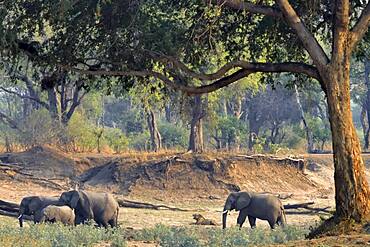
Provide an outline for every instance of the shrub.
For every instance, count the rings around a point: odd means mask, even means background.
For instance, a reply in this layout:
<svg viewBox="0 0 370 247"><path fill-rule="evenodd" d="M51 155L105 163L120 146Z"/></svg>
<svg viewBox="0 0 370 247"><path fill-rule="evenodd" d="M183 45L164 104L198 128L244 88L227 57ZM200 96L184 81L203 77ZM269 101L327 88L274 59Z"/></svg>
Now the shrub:
<svg viewBox="0 0 370 247"><path fill-rule="evenodd" d="M115 128L105 128L103 136L104 136L104 140L108 145L111 148L117 153L119 153L128 148L129 140L126 136L122 131L121 129Z"/></svg>
<svg viewBox="0 0 370 247"><path fill-rule="evenodd" d="M96 127L88 121L84 115L78 112L75 112L68 124L67 129L67 136L68 142L72 143L74 147L75 151L81 150L82 151L90 151L97 147L97 139L95 133Z"/></svg>
<svg viewBox="0 0 370 247"><path fill-rule="evenodd" d="M183 148L187 147L187 142L188 134L186 129L180 126L172 124L173 123L161 123L159 126L159 131L161 135L162 139L163 146L167 148Z"/></svg>
<svg viewBox="0 0 370 247"><path fill-rule="evenodd" d="M39 109L41 110L36 110L31 113L28 117L21 122L21 127L24 131L20 133L18 137L19 139L19 143L27 148L32 147L37 145L52 144L54 143L59 129L59 125L57 121L53 121L49 114L49 112L45 109Z"/></svg>
<svg viewBox="0 0 370 247"><path fill-rule="evenodd" d="M130 135L129 140L129 144L130 148L141 151L147 151L150 144L150 135L148 131L144 131L143 133L134 133Z"/></svg>

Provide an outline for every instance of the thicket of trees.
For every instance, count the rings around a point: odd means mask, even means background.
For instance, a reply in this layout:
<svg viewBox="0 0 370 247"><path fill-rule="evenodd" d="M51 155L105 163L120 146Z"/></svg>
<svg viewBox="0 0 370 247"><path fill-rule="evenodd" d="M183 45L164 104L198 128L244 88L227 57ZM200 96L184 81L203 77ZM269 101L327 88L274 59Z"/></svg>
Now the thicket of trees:
<svg viewBox="0 0 370 247"><path fill-rule="evenodd" d="M91 131L99 151L107 136L103 127L108 126L105 102L98 117L92 109L78 108L90 93L110 94L125 97L125 105L134 118L134 125L127 124L125 118L119 118L127 128L141 128L140 135L122 128L115 128L111 119L112 131L121 131L123 139L139 142L141 138L151 141L136 147L155 150L162 148L169 139L160 128L167 123L176 123L177 135L188 135L187 148L192 151L202 151L210 143L217 148L236 149L243 147L262 150L272 150L287 142L286 146L294 146L294 136L305 136L308 151L323 149L330 138L334 155L336 195L336 220L354 219L359 222L370 214L370 190L364 174L364 163L361 157L361 146L352 117L350 91L362 110L359 115L365 147L369 145L370 96L368 73L370 35L367 31L370 21L370 2L361 0L313 1L290 0L268 0L174 1L162 0L130 1L124 0L48 1L2 0L0 4L0 40L2 69L9 79L4 80L3 94L17 96L23 100L17 103L28 109L11 112L11 104L7 112L1 113L1 118L10 128L25 132L21 120L30 116L40 122L42 112L48 112L50 119L43 124L65 130L63 143L69 145L78 139L77 128L69 128L73 123L80 127L83 120L89 120L98 128ZM279 83L287 86L290 90L276 86L276 91L270 89ZM353 87L350 86L350 69L353 69ZM239 83L218 91L237 81ZM327 132L330 125L331 135Z"/></svg>
<svg viewBox="0 0 370 247"><path fill-rule="evenodd" d="M173 149L198 151L209 150L264 152L272 153L302 152L311 144L311 152L330 151L330 132L325 101L322 94L317 88L314 96L312 91L301 88L296 91L284 87L292 77L280 78L280 84L274 86L243 82L250 87L240 90L240 84L207 96L196 97L173 93L172 99L158 92L157 103L150 102L156 100L142 88L134 88L120 97L106 95L103 89L85 92L66 123L62 117L64 112L59 105L56 112L49 110L47 101L49 94L35 83L33 88L39 98L31 98L27 90L19 79L11 79L12 74L3 72L4 79L1 88L0 112L2 116L0 124L2 134L0 138L3 149L9 152L46 144L53 145L66 151L82 152L87 151L102 151L118 153L129 150L150 151L157 151L161 149ZM65 94L66 108L70 108L74 101L69 98L73 92ZM58 90L57 102L61 104L60 88ZM311 140L307 140L306 129L310 132ZM194 138L194 134L202 138Z"/></svg>

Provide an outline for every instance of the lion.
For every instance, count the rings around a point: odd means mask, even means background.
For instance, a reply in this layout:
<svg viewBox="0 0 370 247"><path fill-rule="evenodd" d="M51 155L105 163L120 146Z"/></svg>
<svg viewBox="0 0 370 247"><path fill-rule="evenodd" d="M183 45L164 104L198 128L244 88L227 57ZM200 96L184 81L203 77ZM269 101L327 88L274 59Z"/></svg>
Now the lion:
<svg viewBox="0 0 370 247"><path fill-rule="evenodd" d="M207 219L200 214L193 214L193 219L197 220L195 221L197 222L191 224L198 225L214 225L216 226L220 224L218 224L214 221L209 219Z"/></svg>

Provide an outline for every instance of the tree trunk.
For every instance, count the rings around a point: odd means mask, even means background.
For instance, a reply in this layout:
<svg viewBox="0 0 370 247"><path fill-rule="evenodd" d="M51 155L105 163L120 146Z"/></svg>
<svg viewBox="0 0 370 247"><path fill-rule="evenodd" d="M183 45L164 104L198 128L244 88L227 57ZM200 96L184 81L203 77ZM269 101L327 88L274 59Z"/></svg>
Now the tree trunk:
<svg viewBox="0 0 370 247"><path fill-rule="evenodd" d="M57 103L58 105L57 98L55 88L49 88L47 89L48 95L49 109L49 113L52 118L53 119L57 119L59 118L58 113L58 108Z"/></svg>
<svg viewBox="0 0 370 247"><path fill-rule="evenodd" d="M366 59L365 64L365 84L367 88L365 104L366 111L367 117L367 123L368 123L366 132L364 137L365 139L365 149L367 150L369 147L369 142L370 124L370 77L369 79L370 73L370 60L368 59Z"/></svg>
<svg viewBox="0 0 370 247"><path fill-rule="evenodd" d="M362 102L361 110L360 115L360 120L363 134L364 140L364 148L365 150L368 149L369 143L369 139L368 130L369 128L367 120L366 102L366 99L365 102Z"/></svg>
<svg viewBox="0 0 370 247"><path fill-rule="evenodd" d="M361 156L361 149L359 140L352 119L352 114L350 106L350 82L349 78L350 56L344 56L338 64L332 66L324 73L320 73L326 86L326 92L330 121L332 136L332 141L334 157L335 174L334 172L335 182L336 216L341 220L352 219L360 221L370 214L370 192L368 184L366 180L364 163Z"/></svg>
<svg viewBox="0 0 370 247"><path fill-rule="evenodd" d="M158 129L154 112L151 110L150 109L147 113L147 119L148 127L150 132L151 146L151 151L157 152L162 146L161 140L161 136Z"/></svg>
<svg viewBox="0 0 370 247"><path fill-rule="evenodd" d="M256 112L253 110L251 110L248 115L249 125L250 130L249 133L248 148L251 152L253 149L253 147L255 143L255 139L258 137L259 131L259 124L257 121L257 112Z"/></svg>
<svg viewBox="0 0 370 247"><path fill-rule="evenodd" d="M307 151L308 153L312 153L313 149L313 137L312 132L309 128L306 120L305 117L304 111L301 103L300 100L299 92L297 87L295 84L295 92L297 103L299 107L301 118L306 134L307 146Z"/></svg>
<svg viewBox="0 0 370 247"><path fill-rule="evenodd" d="M170 104L166 104L165 107L165 117L167 122L170 123L171 123L172 117L171 107Z"/></svg>
<svg viewBox="0 0 370 247"><path fill-rule="evenodd" d="M192 117L190 128L190 132L189 141L188 151L197 152L203 152L204 147L203 142L203 135L202 118L204 117L204 113L202 107L202 102L201 97L200 95L196 95L195 97L194 95L194 104L193 108Z"/></svg>

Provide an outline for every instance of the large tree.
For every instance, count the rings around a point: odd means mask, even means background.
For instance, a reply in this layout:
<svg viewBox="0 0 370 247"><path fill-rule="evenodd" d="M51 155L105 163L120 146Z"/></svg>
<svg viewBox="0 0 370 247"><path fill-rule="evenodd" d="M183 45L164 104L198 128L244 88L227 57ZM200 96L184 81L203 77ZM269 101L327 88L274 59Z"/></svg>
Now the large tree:
<svg viewBox="0 0 370 247"><path fill-rule="evenodd" d="M271 0L246 1L242 0L180 1L153 0L141 1L118 0L114 1L16 1L5 0L2 5L5 15L0 32L5 37L1 41L6 54L16 54L25 47L19 47L19 40L32 40L36 33L45 33L45 29L52 29L52 34L40 41L41 48L37 53L40 63L48 63L70 71L98 76L119 76L118 82L129 87L133 84L133 77L152 77L162 80L166 85L190 94L203 94L217 90L257 72L272 73L281 73L285 72L305 75L319 81L327 99L332 136L335 170L335 179L336 219L344 220L349 219L360 221L370 215L370 191L364 172L365 168L361 155L361 148L352 119L350 105L349 74L352 54L367 32L370 20L370 3L360 0L356 1L342 0L331 1ZM227 57L221 61L211 61L216 69L206 74L202 68L210 62L209 53L220 50L227 52Z"/></svg>

